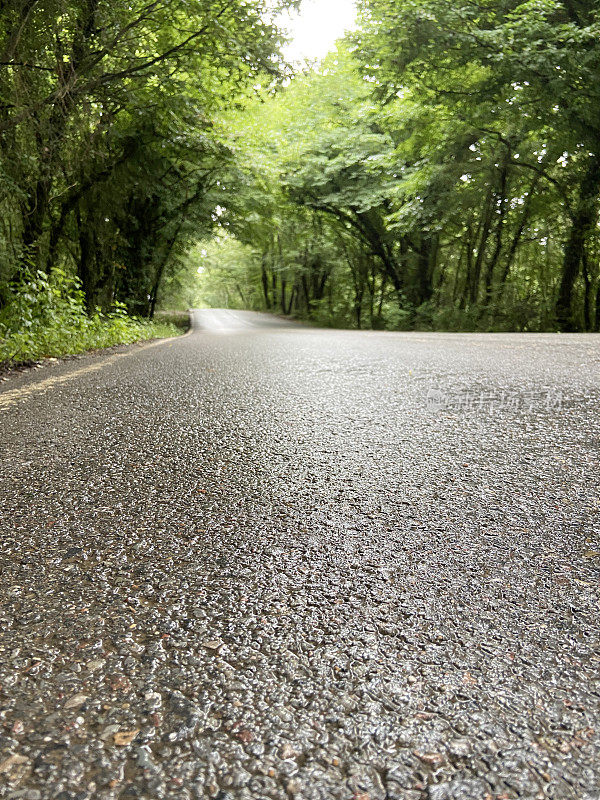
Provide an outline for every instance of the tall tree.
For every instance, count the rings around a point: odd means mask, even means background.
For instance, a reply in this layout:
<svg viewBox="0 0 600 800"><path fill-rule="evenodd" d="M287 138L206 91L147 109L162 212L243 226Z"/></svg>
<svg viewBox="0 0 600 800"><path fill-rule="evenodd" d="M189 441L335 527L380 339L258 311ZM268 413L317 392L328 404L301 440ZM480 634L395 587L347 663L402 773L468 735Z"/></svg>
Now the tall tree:
<svg viewBox="0 0 600 800"><path fill-rule="evenodd" d="M58 263L74 261L88 294L88 303L109 302L119 285L130 293L134 280L116 281L116 254L130 258L125 270L139 272L144 253L154 252L158 263L150 263L148 280L142 280L133 306L143 305L163 254L168 261L194 207L203 207L207 220L206 195L218 148L211 131L211 116L227 102L237 101L252 84L278 74L280 36L273 22L277 9L267 2L232 0L135 0L127 4L97 0L7 0L0 7L0 164L5 189L0 202L11 220L10 246L2 255L4 277L15 277L23 264L51 270Z"/></svg>

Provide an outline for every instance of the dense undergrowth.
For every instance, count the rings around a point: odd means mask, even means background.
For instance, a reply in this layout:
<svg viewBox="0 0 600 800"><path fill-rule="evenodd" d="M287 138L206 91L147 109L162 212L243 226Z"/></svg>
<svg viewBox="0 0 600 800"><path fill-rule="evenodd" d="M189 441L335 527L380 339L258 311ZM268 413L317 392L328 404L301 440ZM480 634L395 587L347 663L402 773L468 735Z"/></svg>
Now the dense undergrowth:
<svg viewBox="0 0 600 800"><path fill-rule="evenodd" d="M122 344L129 344L143 340L175 336L182 331L171 321L154 321L128 316L125 307L118 303L108 312L104 313L97 309L90 312L86 311L85 296L77 278L57 269L49 275L42 271L36 271L26 275L20 283L12 287L9 299L0 311L0 363L17 364L49 357L59 357Z"/></svg>

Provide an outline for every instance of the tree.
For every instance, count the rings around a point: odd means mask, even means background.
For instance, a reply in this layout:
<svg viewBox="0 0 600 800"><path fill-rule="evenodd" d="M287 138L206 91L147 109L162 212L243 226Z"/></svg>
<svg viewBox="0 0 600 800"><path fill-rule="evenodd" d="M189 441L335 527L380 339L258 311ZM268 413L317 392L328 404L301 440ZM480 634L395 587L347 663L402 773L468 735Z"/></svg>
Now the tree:
<svg viewBox="0 0 600 800"><path fill-rule="evenodd" d="M451 4L436 0L410 3L403 0L362 0L361 7L363 25L356 39L365 70L375 83L378 97L385 103L409 85L423 97L432 97L457 118L468 121L474 132L488 132L506 141L504 134L517 113L519 118L517 141L537 138L541 146L548 137L571 168L570 187L562 198L562 212L568 220L559 285L556 298L556 315L559 326L567 331L580 327L585 314L576 306L574 292L594 236L600 185L600 135L598 5L592 0L533 0L523 3L512 0L495 0L486 4L461 2ZM528 163L511 158L510 169L535 170L547 181L555 180L546 160Z"/></svg>
<svg viewBox="0 0 600 800"><path fill-rule="evenodd" d="M226 102L238 101L254 82L278 75L280 37L272 21L277 10L260 1L248 3L237 0L135 0L126 4L96 0L55 0L42 4L33 0L7 0L0 8L0 164L5 190L0 201L10 221L10 240L2 256L3 277L16 278L22 266L31 263L49 271L59 264L74 264L84 284L89 305L108 304L121 289L134 310L151 310L156 300L156 285L193 220L211 221L207 198L217 163L225 154L213 137L211 118ZM126 275L119 281L116 275L123 267Z"/></svg>

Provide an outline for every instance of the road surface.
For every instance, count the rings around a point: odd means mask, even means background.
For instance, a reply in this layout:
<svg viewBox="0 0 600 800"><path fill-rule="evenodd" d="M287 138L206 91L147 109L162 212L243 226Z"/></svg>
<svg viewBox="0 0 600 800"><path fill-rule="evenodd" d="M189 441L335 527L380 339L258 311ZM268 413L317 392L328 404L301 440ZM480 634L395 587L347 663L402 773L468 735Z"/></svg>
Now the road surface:
<svg viewBox="0 0 600 800"><path fill-rule="evenodd" d="M182 339L59 363L10 379L0 390L1 466L0 798L31 800L210 798L225 800L495 800L600 797L599 545L600 340L594 336L436 334L322 331L251 313L197 312L194 332Z"/></svg>

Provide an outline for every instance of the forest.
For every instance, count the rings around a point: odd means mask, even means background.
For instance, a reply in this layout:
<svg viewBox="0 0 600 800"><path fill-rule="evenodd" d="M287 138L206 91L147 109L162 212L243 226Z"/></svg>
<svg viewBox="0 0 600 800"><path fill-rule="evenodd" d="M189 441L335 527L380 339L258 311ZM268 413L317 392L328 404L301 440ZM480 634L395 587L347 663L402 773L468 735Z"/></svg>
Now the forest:
<svg viewBox="0 0 600 800"><path fill-rule="evenodd" d="M358 24L322 62L291 67L282 57L278 14L298 3L263 0L135 0L4 0L0 5L0 360L46 349L35 346L44 331L118 328L117 336L154 335L154 311L198 305L264 310L339 327L435 330L600 331L600 4L594 0L358 0Z"/></svg>

